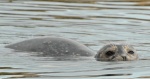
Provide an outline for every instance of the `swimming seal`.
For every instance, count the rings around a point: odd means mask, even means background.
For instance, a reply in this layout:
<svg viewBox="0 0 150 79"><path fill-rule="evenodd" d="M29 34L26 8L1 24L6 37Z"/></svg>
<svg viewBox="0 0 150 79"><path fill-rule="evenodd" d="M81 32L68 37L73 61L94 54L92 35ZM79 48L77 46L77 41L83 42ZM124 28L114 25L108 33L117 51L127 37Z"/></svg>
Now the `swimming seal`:
<svg viewBox="0 0 150 79"><path fill-rule="evenodd" d="M97 53L97 54L92 50L86 46L80 43L73 40L59 37L46 37L44 38L38 38L27 40L17 43L5 46L7 48L9 48L17 50L33 52L41 52L42 54L42 56L50 56L54 57L65 56L93 56L95 55L96 60L101 61L122 61L137 60L138 58L138 56L135 49L130 45L124 45L122 44L118 45L114 44L110 44L106 45L100 49Z"/></svg>

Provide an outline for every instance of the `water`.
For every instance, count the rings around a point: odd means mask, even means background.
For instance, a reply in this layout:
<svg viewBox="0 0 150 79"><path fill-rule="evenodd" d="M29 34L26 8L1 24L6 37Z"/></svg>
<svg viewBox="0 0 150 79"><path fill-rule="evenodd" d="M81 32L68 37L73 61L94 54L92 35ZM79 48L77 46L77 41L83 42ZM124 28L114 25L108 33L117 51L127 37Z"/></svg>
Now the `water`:
<svg viewBox="0 0 150 79"><path fill-rule="evenodd" d="M0 78L3 79L33 79L80 79L98 79L102 78L107 79L114 78L112 79L119 78L129 79L138 78L150 78L150 65L149 61L150 57L150 26L150 7L149 0L87 0L28 0L0 0L0 62ZM92 57L79 57L72 59L69 58L62 60L58 58L48 57L39 57L35 55L35 53L22 52L18 52L11 49L4 48L5 45L13 43L20 41L38 37L43 37L46 36L50 36L63 37L73 39L86 45L95 51L97 51L104 45L110 42L126 42L132 44L137 50L140 57L138 61L131 61L107 62L103 62L97 61Z"/></svg>

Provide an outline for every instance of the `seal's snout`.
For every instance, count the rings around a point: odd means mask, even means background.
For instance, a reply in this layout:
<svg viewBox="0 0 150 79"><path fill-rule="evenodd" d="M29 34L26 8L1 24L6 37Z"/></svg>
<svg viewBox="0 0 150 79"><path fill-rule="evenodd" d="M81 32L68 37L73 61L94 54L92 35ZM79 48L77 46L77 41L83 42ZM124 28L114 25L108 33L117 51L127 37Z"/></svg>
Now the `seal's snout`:
<svg viewBox="0 0 150 79"><path fill-rule="evenodd" d="M123 61L127 61L127 57L126 56L122 56L123 60Z"/></svg>

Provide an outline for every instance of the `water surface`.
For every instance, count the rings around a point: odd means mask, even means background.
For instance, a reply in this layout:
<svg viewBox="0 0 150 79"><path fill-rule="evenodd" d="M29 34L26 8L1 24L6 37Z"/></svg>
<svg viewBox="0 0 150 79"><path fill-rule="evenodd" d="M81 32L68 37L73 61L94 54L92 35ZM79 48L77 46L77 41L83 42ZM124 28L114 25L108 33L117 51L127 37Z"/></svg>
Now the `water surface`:
<svg viewBox="0 0 150 79"><path fill-rule="evenodd" d="M3 79L33 79L31 78L38 79L97 79L104 78L108 79L113 78L128 78L132 79L137 78L150 78L150 65L149 61L150 57L150 26L150 4L149 0L0 0L0 62L0 78ZM132 61L108 62L103 62L97 61L92 57L84 57L70 58L62 59L64 58L43 57L39 57L33 52L21 52L15 51L11 49L4 48L5 45L13 43L20 41L38 37L44 37L47 36L53 36L69 38L75 40L84 44L95 51L98 51L102 46L111 42L126 42L131 44L137 49L140 59L137 61Z"/></svg>

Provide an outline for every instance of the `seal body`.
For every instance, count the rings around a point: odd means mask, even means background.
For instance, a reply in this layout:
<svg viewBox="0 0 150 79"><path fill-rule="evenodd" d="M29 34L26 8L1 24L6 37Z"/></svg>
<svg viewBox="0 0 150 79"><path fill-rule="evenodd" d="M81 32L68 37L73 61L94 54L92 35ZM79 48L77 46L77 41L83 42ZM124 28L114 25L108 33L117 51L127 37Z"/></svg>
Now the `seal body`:
<svg viewBox="0 0 150 79"><path fill-rule="evenodd" d="M84 45L73 40L64 38L56 37L47 37L43 38L38 38L27 40L17 43L5 46L7 47L5 48L11 48L17 50L23 51L36 52L41 52L43 56L92 56L94 55L94 51L93 51L89 48Z"/></svg>

